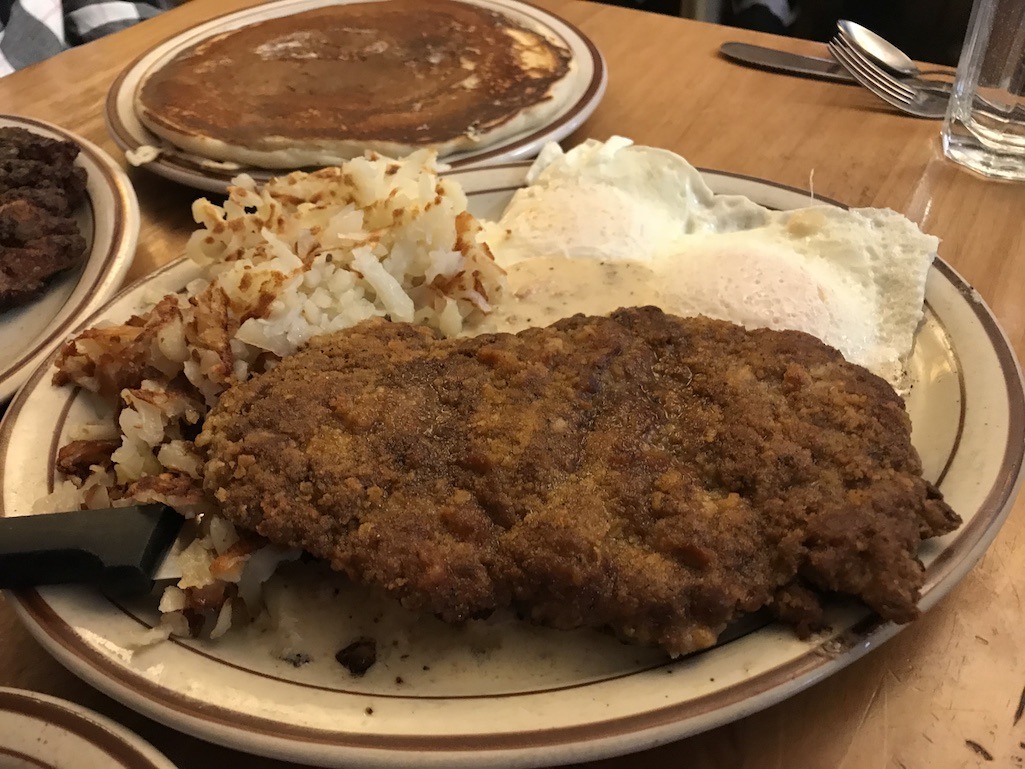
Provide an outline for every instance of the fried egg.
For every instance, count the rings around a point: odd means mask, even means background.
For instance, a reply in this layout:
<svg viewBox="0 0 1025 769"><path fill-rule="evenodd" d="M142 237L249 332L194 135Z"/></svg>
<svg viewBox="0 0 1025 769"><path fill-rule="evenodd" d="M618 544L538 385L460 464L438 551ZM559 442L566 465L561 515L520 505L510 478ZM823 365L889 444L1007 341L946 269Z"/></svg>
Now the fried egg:
<svg viewBox="0 0 1025 769"><path fill-rule="evenodd" d="M575 313L607 313L619 307L652 304L678 316L704 315L754 328L793 329L812 334L902 390L904 366L922 316L926 276L939 243L902 215L886 209L845 209L820 204L785 212L771 210L741 196L713 194L697 170L676 154L664 150L632 146L628 140L616 138L604 143L589 141L564 154L555 144L544 149L499 221L485 227L485 239L507 274L514 299L498 309L492 327L511 330L546 324Z"/></svg>

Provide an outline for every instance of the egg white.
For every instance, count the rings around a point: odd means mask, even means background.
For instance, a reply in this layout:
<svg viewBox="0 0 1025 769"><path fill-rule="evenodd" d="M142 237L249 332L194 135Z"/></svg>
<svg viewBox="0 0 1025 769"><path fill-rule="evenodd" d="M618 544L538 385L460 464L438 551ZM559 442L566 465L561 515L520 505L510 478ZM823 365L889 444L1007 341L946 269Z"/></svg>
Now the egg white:
<svg viewBox="0 0 1025 769"><path fill-rule="evenodd" d="M607 313L619 307L652 304L680 316L705 315L755 328L792 329L808 332L840 351L848 361L862 365L901 389L904 369L922 313L926 276L939 242L900 214L884 209L844 209L823 205L783 212L772 211L742 196L713 194L696 170L678 155L664 150L632 146L628 140L616 138L604 143L589 141L564 154L555 144L545 148L528 174L528 186L516 193L499 222L485 226L485 237L500 264L507 269L514 299L494 318L495 327L514 328L548 323L576 312Z"/></svg>

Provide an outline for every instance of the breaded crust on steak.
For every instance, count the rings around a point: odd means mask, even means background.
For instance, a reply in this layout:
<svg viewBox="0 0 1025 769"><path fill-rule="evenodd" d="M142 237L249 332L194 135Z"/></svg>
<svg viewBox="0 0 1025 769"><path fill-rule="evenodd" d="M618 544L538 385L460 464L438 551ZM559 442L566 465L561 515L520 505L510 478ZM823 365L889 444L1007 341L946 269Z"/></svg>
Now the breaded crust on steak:
<svg viewBox="0 0 1025 769"><path fill-rule="evenodd" d="M885 618L903 623L914 618L924 570L916 554L921 539L953 530L960 521L922 475L903 403L888 384L809 335L797 332L751 331L723 321L669 317L656 308L632 308L604 317L575 316L546 328L444 341L424 327L376 320L314 341L270 371L226 392L208 417L199 442L208 452L204 484L230 520L279 544L301 547L360 582L383 587L406 605L457 622L510 605L535 622L562 628L608 628L624 639L659 645L674 656L708 646L734 617L769 605L804 632L821 620L821 594L834 591L858 597Z"/></svg>

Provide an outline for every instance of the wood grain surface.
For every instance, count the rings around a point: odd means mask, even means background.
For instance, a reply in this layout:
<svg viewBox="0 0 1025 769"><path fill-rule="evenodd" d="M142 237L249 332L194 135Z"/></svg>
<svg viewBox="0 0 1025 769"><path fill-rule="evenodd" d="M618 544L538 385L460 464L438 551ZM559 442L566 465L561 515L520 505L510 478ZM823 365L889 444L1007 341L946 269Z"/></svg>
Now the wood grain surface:
<svg viewBox="0 0 1025 769"><path fill-rule="evenodd" d="M594 40L607 58L610 74L608 93L594 116L566 143L618 134L681 153L698 166L751 175L802 188L854 205L890 207L902 212L942 240L940 252L980 293L994 310L1020 358L1025 350L1025 186L986 181L942 159L938 123L901 116L859 88L765 73L725 62L715 53L722 42L733 39L824 55L822 46L572 0L538 0L540 4L576 24ZM1021 720L1025 667L1023 597L1025 582L1025 502L1020 498L999 537L980 563L942 603L892 641L840 673L781 704L706 734L634 755L587 765L606 769L682 767L697 769L936 769L950 767L1021 767L1025 762L1025 721ZM0 111L50 120L79 133L120 156L104 127L103 103L109 84L125 64L150 46L191 25L249 4L244 0L193 0L163 15L0 80ZM38 646L7 604L0 602L0 685L28 688L73 700L104 713L139 733L183 768L220 766L283 769L284 763L246 756L184 736L134 713L75 679ZM142 205L143 224L132 279L177 256L192 226L189 205L197 193L136 168L129 171Z"/></svg>

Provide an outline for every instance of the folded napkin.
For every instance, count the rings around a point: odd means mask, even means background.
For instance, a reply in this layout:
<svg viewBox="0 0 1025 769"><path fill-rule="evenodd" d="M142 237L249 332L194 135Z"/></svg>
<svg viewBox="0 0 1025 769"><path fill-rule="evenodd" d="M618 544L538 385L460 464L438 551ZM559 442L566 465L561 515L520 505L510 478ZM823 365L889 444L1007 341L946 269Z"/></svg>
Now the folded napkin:
<svg viewBox="0 0 1025 769"><path fill-rule="evenodd" d="M0 0L0 76L43 60L72 46L87 42L132 25L144 19L152 17L173 5L172 0L147 0L143 2L130 2L122 0Z"/></svg>

